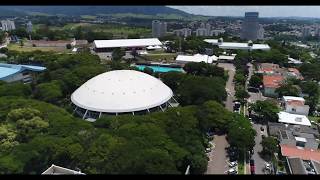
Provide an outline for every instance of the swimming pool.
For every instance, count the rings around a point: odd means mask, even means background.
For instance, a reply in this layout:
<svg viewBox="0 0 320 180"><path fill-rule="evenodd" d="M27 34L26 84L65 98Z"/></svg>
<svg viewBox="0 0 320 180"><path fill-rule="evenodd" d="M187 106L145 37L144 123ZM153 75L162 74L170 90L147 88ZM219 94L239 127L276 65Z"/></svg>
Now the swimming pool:
<svg viewBox="0 0 320 180"><path fill-rule="evenodd" d="M183 72L183 69L181 68L165 67L158 66L146 65L133 65L136 67L140 70L144 70L145 67L149 67L149 68L153 69L154 72L168 72L170 71Z"/></svg>

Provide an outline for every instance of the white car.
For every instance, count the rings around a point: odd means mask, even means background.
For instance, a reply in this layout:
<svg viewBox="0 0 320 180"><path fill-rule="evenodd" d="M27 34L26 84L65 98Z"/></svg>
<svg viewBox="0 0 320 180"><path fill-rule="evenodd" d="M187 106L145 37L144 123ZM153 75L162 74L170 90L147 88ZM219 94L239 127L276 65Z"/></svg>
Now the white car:
<svg viewBox="0 0 320 180"><path fill-rule="evenodd" d="M237 162L235 160L234 162L230 162L228 163L230 167L233 167L237 166Z"/></svg>
<svg viewBox="0 0 320 180"><path fill-rule="evenodd" d="M232 168L227 171L225 171L229 174L237 174L237 171L233 168Z"/></svg>

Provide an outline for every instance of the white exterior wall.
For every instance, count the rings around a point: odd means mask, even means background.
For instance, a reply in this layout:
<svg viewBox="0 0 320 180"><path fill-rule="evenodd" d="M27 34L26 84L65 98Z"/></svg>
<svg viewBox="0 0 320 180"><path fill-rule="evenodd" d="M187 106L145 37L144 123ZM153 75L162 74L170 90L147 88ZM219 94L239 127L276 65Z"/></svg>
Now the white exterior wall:
<svg viewBox="0 0 320 180"><path fill-rule="evenodd" d="M308 116L309 112L309 107L308 105L300 106L294 106L286 104L285 109L285 111L289 113L296 114L304 115Z"/></svg>

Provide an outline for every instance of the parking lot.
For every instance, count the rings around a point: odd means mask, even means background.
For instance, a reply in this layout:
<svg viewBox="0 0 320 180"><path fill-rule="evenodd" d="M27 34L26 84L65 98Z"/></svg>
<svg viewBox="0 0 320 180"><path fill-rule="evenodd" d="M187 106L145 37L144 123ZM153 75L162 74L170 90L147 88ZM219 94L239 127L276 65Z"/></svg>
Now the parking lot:
<svg viewBox="0 0 320 180"><path fill-rule="evenodd" d="M226 135L219 135L221 136L215 135L214 137L214 141L215 147L209 154L208 152L209 159L208 163L207 172L204 174L224 174L224 172L228 170L228 167L226 155L227 155L226 152L225 148L229 146L227 141L226 140Z"/></svg>

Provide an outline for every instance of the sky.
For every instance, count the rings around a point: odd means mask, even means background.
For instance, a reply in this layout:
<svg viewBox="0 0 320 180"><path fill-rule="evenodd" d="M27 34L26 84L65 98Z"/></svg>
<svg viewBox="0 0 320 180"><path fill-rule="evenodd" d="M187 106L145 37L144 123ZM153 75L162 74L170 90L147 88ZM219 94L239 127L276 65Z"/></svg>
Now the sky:
<svg viewBox="0 0 320 180"><path fill-rule="evenodd" d="M193 14L201 15L216 16L244 16L245 11L254 11L259 12L259 17L294 17L292 16L299 17L313 17L320 18L320 6L169 6L169 7L185 11L186 12Z"/></svg>

